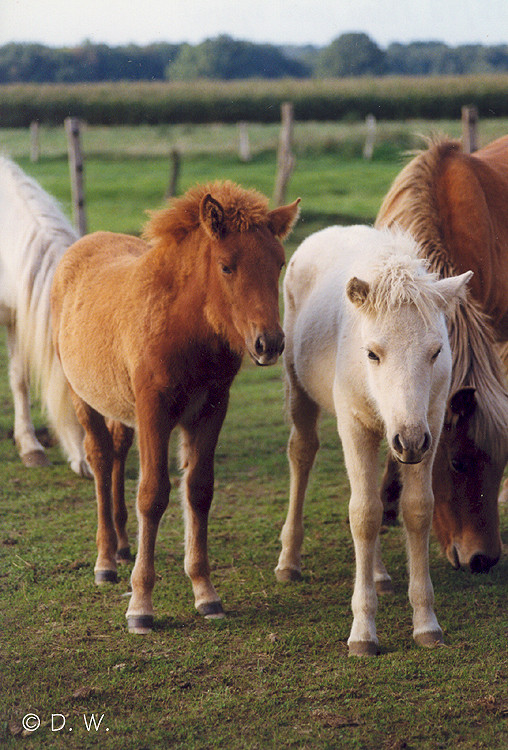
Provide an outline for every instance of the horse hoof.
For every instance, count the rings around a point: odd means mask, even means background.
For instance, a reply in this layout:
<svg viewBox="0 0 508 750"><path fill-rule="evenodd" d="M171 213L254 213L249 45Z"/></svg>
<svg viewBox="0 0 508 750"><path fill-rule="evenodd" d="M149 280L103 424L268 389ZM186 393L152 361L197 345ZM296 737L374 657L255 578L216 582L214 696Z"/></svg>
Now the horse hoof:
<svg viewBox="0 0 508 750"><path fill-rule="evenodd" d="M197 611L207 619L219 619L225 617L225 613L223 609L222 604L219 600L214 602L200 604L197 608Z"/></svg>
<svg viewBox="0 0 508 750"><path fill-rule="evenodd" d="M39 450L35 450L27 453L21 456L21 459L24 466L29 468L40 467L47 467L51 465L51 463L44 452L45 451Z"/></svg>
<svg viewBox="0 0 508 750"><path fill-rule="evenodd" d="M375 588L378 595L394 594L394 588L391 579L384 579L375 582Z"/></svg>
<svg viewBox="0 0 508 750"><path fill-rule="evenodd" d="M377 643L373 641L352 641L348 643L349 656L365 657L363 656L375 656L379 654L379 647Z"/></svg>
<svg viewBox="0 0 508 750"><path fill-rule="evenodd" d="M116 571L110 570L96 570L95 573L95 581L96 585L101 585L107 583L118 583L118 577Z"/></svg>
<svg viewBox="0 0 508 750"><path fill-rule="evenodd" d="M119 549L116 554L116 559L117 563L126 563L132 560L131 552L130 551L130 547L127 547Z"/></svg>
<svg viewBox="0 0 508 750"><path fill-rule="evenodd" d="M439 647L444 645L443 634L441 630L434 631L419 633L414 635L414 639L417 645L427 648L434 648Z"/></svg>
<svg viewBox="0 0 508 750"><path fill-rule="evenodd" d="M302 576L300 571L296 569L292 568L286 568L282 569L276 568L275 571L275 576L278 581L283 583L290 582L297 582L302 581Z"/></svg>
<svg viewBox="0 0 508 750"><path fill-rule="evenodd" d="M79 476L86 479L93 479L94 476L87 461L85 460L70 461L70 466L71 470Z"/></svg>
<svg viewBox="0 0 508 750"><path fill-rule="evenodd" d="M127 618L128 629L129 633L144 635L149 634L153 630L154 618L152 615L129 615Z"/></svg>

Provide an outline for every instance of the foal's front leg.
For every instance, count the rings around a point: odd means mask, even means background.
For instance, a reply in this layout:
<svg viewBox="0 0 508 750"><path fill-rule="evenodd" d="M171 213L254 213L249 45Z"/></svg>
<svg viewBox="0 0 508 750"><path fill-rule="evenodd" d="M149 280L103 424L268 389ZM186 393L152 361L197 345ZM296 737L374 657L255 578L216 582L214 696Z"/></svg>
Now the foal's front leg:
<svg viewBox="0 0 508 750"><path fill-rule="evenodd" d="M378 641L375 623L375 617L377 609L377 598L374 571L379 559L379 533L382 517L382 506L377 486L377 466L379 443L379 437L362 426L354 417L350 415L338 423L351 490L349 509L350 525L354 543L356 567L354 589L352 600L353 622L348 642L349 654L354 656L373 655L378 654ZM345 409L338 409L338 413L344 415Z"/></svg>
<svg viewBox="0 0 508 750"><path fill-rule="evenodd" d="M207 546L208 515L213 496L214 478L214 455L219 434L226 414L229 395L227 391L219 395L208 403L198 417L190 422L182 425L181 464L185 472L182 487L182 502L185 525L185 571L191 580L195 601L195 606L199 613L208 618L217 618L224 617L224 612L220 598L211 582Z"/></svg>
<svg viewBox="0 0 508 750"><path fill-rule="evenodd" d="M429 569L429 538L433 511L432 473L429 459L417 465L401 466L402 482L401 507L404 524L406 530L409 564L409 597L413 610L413 637L418 645L432 647L443 643L443 634L434 612L434 594Z"/></svg>
<svg viewBox="0 0 508 750"><path fill-rule="evenodd" d="M138 532L138 549L135 563L131 577L132 594L126 616L130 633L147 634L153 629L154 613L152 602L152 594L155 582L155 571L154 560L155 544L160 521L169 501L170 485L168 466L168 450L169 438L174 422L167 411L161 404L159 395L155 393L151 395L137 394L137 414L140 469L140 476L137 500Z"/></svg>

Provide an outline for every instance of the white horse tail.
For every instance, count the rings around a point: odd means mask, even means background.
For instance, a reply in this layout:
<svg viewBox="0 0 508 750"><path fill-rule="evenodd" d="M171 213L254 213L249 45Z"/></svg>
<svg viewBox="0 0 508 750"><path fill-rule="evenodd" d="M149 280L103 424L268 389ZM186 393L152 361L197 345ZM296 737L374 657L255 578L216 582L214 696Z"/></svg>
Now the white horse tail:
<svg viewBox="0 0 508 750"><path fill-rule="evenodd" d="M50 423L73 470L84 477L91 475L85 456L83 444L84 432L76 417L67 382L53 346L50 301L51 286L57 264L67 248L77 240L78 236L54 199L15 165L2 159L2 166L8 163L11 169L11 178L16 184L17 195L22 205L22 212L16 218L22 228L18 233L16 246L11 249L12 255L17 254L18 276L15 287L15 323L17 343L22 359Z"/></svg>

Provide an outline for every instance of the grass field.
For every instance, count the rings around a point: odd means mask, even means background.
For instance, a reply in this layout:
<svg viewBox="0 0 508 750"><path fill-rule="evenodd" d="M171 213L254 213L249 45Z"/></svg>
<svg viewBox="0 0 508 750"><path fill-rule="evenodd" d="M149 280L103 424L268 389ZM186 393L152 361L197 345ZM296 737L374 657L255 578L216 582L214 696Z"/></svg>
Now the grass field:
<svg viewBox="0 0 508 750"><path fill-rule="evenodd" d="M321 420L321 448L308 493L304 550L304 581L292 587L276 583L273 573L279 550L278 536L286 513L288 475L285 454L287 427L284 420L281 365L262 370L245 364L233 387L230 408L217 450L215 495L209 533L213 578L229 616L223 621L205 621L194 613L191 588L183 572L183 529L176 489L162 524L156 552L156 630L146 638L128 635L124 620L130 565L120 570L120 585L97 588L93 584L95 513L92 483L77 478L66 466L57 446L50 447L51 469L23 470L10 436L13 419L3 344L0 348L0 558L1 619L0 746L10 748L26 742L32 748L182 748L354 748L400 750L503 748L508 745L507 714L508 657L506 643L507 556L486 576L454 571L431 540L431 572L436 594L436 612L445 633L446 647L433 651L420 650L412 643L403 532L395 527L383 534L385 561L395 583L395 596L381 599L377 622L382 649L379 659L363 660L347 658L354 557L347 519L348 484L332 418ZM310 231L337 221L372 221L382 197L403 162L387 140L371 163L358 158L359 139L316 128L313 138L302 133L288 198L303 196L303 217L287 252ZM173 131L111 131L90 129L85 135L87 196L90 229L139 232L146 208L159 206L167 184L168 154L177 137ZM236 155L235 130L214 133L214 155L206 154L205 132L177 131L186 141L180 187L217 177L229 177L272 194L276 130L260 133L252 163L242 165ZM0 131L0 149L7 150L69 208L65 142L58 131L43 133L43 156L36 165L28 162L26 133ZM131 539L135 542L134 504L138 463L133 449L127 473ZM42 726L32 734L23 729L23 716L39 716ZM178 485L175 439L170 450L170 472L174 488ZM507 507L502 508L502 535L508 537ZM37 427L44 426L44 416L36 412Z"/></svg>

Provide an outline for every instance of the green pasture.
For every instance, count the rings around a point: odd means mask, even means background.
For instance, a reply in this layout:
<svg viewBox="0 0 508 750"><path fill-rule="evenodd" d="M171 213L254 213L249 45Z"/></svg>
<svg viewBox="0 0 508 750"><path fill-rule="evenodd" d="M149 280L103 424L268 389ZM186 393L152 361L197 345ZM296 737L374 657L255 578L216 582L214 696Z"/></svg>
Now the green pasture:
<svg viewBox="0 0 508 750"><path fill-rule="evenodd" d="M288 479L281 365L260 369L246 363L232 389L231 404L217 449L215 493L208 532L213 578L228 615L224 621L206 621L195 614L190 584L183 573L183 531L178 496L177 438L171 440L170 467L173 491L156 546L155 631L147 637L128 635L125 622L130 564L120 569L120 584L98 588L93 583L96 526L93 483L78 478L68 469L57 446L49 447L52 468L24 470L11 439L13 416L3 341L0 350L0 747L125 749L290 748L353 748L373 750L500 749L508 745L507 716L508 655L506 645L507 556L487 576L454 571L431 539L431 573L436 593L436 611L445 634L446 647L429 651L417 648L412 641L403 532L399 526L383 532L384 560L394 580L395 595L381 599L377 621L382 655L365 661L346 655L355 557L347 521L348 483L332 418L322 418L321 448L307 495L303 582L295 585L278 584L273 573L279 551L278 537L286 512ZM251 127L252 162L238 160L236 127L88 128L83 135L89 228L139 233L147 209L160 206L169 180L169 153L177 146L182 154L181 191L198 181L227 177L272 195L275 176L276 127ZM352 127L323 124L296 125L295 137L296 164L287 199L302 196L302 217L288 246L288 255L306 234L332 223L372 222L387 187L404 162L403 152L418 145L415 133L429 133L437 123L384 123L372 162L360 158L364 134ZM27 131L0 131L0 150L9 153L71 211L65 137L60 129L42 129L40 161L31 164ZM137 483L137 456L133 449L127 471L127 494L131 510L129 530L135 548L134 501ZM507 132L507 121L482 121L479 134L484 143ZM23 729L23 716L39 716L41 727L32 734ZM439 123L440 129L458 136L458 123ZM508 510L501 508L503 539L508 537ZM44 415L36 408L36 427L45 427Z"/></svg>
<svg viewBox="0 0 508 750"><path fill-rule="evenodd" d="M146 219L146 210L156 208L163 203L170 179L172 150L177 150L181 160L179 187L181 193L197 182L218 179L232 179L247 187L255 187L271 197L274 189L279 126L250 123L248 129L252 161L242 162L238 156L239 134L237 125L200 125L150 126L111 128L85 125L82 134L82 144L85 157L85 187L89 230L106 229L138 234ZM290 250L309 233L329 224L372 222L390 182L405 162L407 152L423 147L423 138L439 134L460 137L462 127L458 121L430 121L415 120L404 122L378 122L373 158L370 162L361 158L366 136L366 125L329 122L296 122L294 129L295 168L289 185L287 199L302 198L301 220L289 244ZM71 201L66 138L63 127L40 127L40 161L30 163L30 137L28 129L0 129L0 151L14 158L50 192L56 196L70 215ZM480 121L479 138L483 145L508 132L508 119L492 119Z"/></svg>

